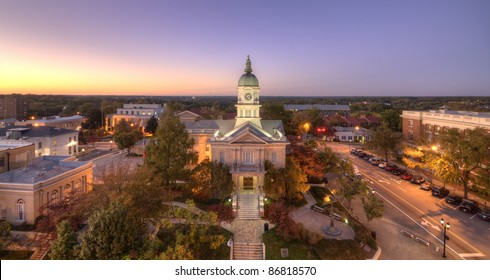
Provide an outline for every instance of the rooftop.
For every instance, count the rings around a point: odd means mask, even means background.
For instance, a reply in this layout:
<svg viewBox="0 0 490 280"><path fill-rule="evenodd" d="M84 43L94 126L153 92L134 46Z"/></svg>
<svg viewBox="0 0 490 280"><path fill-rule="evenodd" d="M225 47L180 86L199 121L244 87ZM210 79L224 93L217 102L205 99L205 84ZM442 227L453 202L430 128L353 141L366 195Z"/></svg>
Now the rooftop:
<svg viewBox="0 0 490 280"><path fill-rule="evenodd" d="M69 129L50 127L52 126L13 126L15 127L4 128L0 128L0 137L6 137L8 132L19 132L21 137L51 137L61 135L74 133L78 133L78 131Z"/></svg>
<svg viewBox="0 0 490 280"><path fill-rule="evenodd" d="M1 151L9 149L23 147L33 145L33 143L31 142L27 142L20 140L0 140L0 151Z"/></svg>
<svg viewBox="0 0 490 280"><path fill-rule="evenodd" d="M90 162L70 161L64 161L69 158L69 156L42 156L35 159L29 163L27 167L21 168L6 172L0 174L0 184L10 183L21 184L33 184L48 180L52 178L85 165L91 164Z"/></svg>
<svg viewBox="0 0 490 280"><path fill-rule="evenodd" d="M315 104L285 104L284 106L286 110L302 111L305 110L317 109L321 111L350 111L350 109L349 105L335 105Z"/></svg>
<svg viewBox="0 0 490 280"><path fill-rule="evenodd" d="M48 123L64 121L76 121L83 120L84 117L79 115L75 115L71 116L64 117L56 116L44 117L41 119L31 120L27 120L24 122L28 124L33 123Z"/></svg>

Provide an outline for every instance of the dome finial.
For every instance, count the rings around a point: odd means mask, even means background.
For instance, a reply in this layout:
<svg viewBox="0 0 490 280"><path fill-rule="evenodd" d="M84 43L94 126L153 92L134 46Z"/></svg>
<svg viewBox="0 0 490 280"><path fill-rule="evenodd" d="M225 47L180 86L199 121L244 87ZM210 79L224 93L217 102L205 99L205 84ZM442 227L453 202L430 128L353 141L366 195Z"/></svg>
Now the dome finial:
<svg viewBox="0 0 490 280"><path fill-rule="evenodd" d="M247 57L246 64L245 73L250 74L252 72L251 63L250 57L248 54Z"/></svg>

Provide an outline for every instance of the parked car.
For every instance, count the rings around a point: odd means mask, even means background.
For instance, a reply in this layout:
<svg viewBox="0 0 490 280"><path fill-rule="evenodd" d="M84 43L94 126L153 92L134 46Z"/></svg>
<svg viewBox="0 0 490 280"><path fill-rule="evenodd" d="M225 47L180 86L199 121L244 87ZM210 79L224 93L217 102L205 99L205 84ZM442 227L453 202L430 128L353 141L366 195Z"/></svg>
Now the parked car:
<svg viewBox="0 0 490 280"><path fill-rule="evenodd" d="M444 187L435 186L433 185L431 190L432 194L432 196L439 197L443 198L449 195L449 190ZM461 200L460 196L459 198L459 202L454 203L450 202L451 201L454 199L457 199L456 196L452 196L453 198L448 197L446 198L446 202L454 204L459 204ZM449 202L448 200L449 199Z"/></svg>
<svg viewBox="0 0 490 280"><path fill-rule="evenodd" d="M432 183L426 181L420 184L420 188L421 190L430 191L432 190L434 186L433 187Z"/></svg>
<svg viewBox="0 0 490 280"><path fill-rule="evenodd" d="M376 166L380 164L381 162L380 160L375 158L371 158L369 161L371 164Z"/></svg>
<svg viewBox="0 0 490 280"><path fill-rule="evenodd" d="M461 205L460 203L459 209L464 212L473 213L474 213L478 212L479 208L478 206L478 202L468 199L463 199Z"/></svg>
<svg viewBox="0 0 490 280"><path fill-rule="evenodd" d="M419 184L419 185L425 182L426 181L425 178L419 175L413 175L411 179L410 180L411 183L415 184Z"/></svg>
<svg viewBox="0 0 490 280"><path fill-rule="evenodd" d="M445 200L448 203L458 205L460 204L463 198L459 196L455 195L450 195L446 197Z"/></svg>
<svg viewBox="0 0 490 280"><path fill-rule="evenodd" d="M412 176L412 174L407 172L403 174L400 176L403 180L411 180Z"/></svg>
<svg viewBox="0 0 490 280"><path fill-rule="evenodd" d="M379 163L378 166L380 168L385 169L387 165L387 163L383 161Z"/></svg>
<svg viewBox="0 0 490 280"><path fill-rule="evenodd" d="M490 209L486 209L482 210L482 211L478 213L478 217L483 220L488 222L489 220L490 222Z"/></svg>
<svg viewBox="0 0 490 280"><path fill-rule="evenodd" d="M387 164L386 164L384 169L387 171L392 172L396 167L395 165Z"/></svg>
<svg viewBox="0 0 490 280"><path fill-rule="evenodd" d="M365 154L363 157L364 160L368 160L373 157L373 156L369 154Z"/></svg>
<svg viewBox="0 0 490 280"><path fill-rule="evenodd" d="M400 176L404 171L400 169L396 168L395 168L391 171L393 175Z"/></svg>
<svg viewBox="0 0 490 280"><path fill-rule="evenodd" d="M358 150L354 148L351 148L350 153L353 154L357 154L358 152Z"/></svg>

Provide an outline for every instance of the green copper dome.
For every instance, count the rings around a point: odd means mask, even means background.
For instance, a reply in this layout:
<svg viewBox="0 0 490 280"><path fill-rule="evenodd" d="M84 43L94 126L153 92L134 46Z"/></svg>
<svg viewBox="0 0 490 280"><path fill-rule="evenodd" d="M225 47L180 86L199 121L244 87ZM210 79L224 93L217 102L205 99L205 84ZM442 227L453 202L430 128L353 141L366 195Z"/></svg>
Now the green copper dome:
<svg viewBox="0 0 490 280"><path fill-rule="evenodd" d="M259 83L257 78L254 74L250 73L252 72L250 57L248 56L247 58L245 72L240 78L238 82L238 86L242 86L259 87Z"/></svg>

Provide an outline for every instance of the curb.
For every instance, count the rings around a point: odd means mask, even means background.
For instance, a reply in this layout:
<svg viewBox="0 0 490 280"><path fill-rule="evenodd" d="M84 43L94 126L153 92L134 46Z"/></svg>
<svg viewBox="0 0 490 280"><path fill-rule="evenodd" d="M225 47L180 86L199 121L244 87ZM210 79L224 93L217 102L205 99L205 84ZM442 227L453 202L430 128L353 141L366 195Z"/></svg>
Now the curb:
<svg viewBox="0 0 490 280"><path fill-rule="evenodd" d="M382 249L381 251L381 249L378 245L378 249L373 257L373 258L367 260L379 260L380 255L381 256Z"/></svg>

